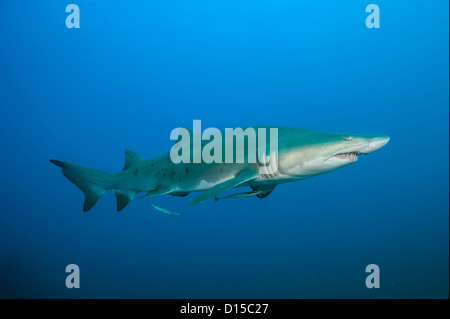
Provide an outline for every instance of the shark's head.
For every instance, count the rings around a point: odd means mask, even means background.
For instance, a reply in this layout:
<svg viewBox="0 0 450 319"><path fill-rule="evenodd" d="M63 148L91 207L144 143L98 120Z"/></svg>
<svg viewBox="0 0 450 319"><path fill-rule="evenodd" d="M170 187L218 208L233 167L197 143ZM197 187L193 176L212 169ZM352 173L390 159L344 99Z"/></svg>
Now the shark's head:
<svg viewBox="0 0 450 319"><path fill-rule="evenodd" d="M385 135L368 135L370 134L359 135L332 133L317 131L304 130L301 134L294 134L287 142L289 146L284 154L280 154L279 162L280 170L291 176L300 177L308 177L328 172L336 169L356 162L360 156L369 154L379 149L388 143L389 137Z"/></svg>

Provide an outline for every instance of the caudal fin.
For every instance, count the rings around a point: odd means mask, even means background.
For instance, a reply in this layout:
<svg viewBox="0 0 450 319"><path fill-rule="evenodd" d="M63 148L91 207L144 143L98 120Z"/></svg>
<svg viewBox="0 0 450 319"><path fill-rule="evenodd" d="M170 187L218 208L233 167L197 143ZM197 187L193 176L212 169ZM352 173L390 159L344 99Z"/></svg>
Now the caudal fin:
<svg viewBox="0 0 450 319"><path fill-rule="evenodd" d="M107 190L106 186L111 175L105 172L98 170L66 162L51 159L50 161L57 166L62 168L62 174L83 191L85 198L83 211L85 212L89 211L106 191Z"/></svg>

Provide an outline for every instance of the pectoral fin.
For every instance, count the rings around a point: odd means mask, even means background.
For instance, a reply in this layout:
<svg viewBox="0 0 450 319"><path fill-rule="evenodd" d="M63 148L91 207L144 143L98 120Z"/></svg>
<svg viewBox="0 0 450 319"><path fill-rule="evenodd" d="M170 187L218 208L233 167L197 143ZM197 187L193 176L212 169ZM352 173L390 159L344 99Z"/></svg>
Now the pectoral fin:
<svg viewBox="0 0 450 319"><path fill-rule="evenodd" d="M247 168L238 173L235 177L228 180L222 183L218 184L196 197L189 202L190 205L195 205L203 202L211 198L213 198L224 192L241 184L258 176L258 172L249 168Z"/></svg>
<svg viewBox="0 0 450 319"><path fill-rule="evenodd" d="M168 195L180 197L184 197L190 194L190 192L182 192L180 193L169 193Z"/></svg>
<svg viewBox="0 0 450 319"><path fill-rule="evenodd" d="M259 198L262 199L268 196L275 188L277 184L270 184L266 185L252 186L251 187L254 191L258 191L259 192L255 195Z"/></svg>
<svg viewBox="0 0 450 319"><path fill-rule="evenodd" d="M163 187L153 190L149 191L148 193L138 198L140 199L157 196L167 194L173 191L175 189L171 187Z"/></svg>
<svg viewBox="0 0 450 319"><path fill-rule="evenodd" d="M250 191L248 192L238 193L223 197L217 197L216 195L215 199L216 201L224 199L232 199L236 198L247 197L256 195L260 193L260 191Z"/></svg>
<svg viewBox="0 0 450 319"><path fill-rule="evenodd" d="M266 197L273 191L276 186L276 184L268 184L270 185L251 186L253 190L248 192L238 193L223 197L218 198L216 195L215 199L216 201L224 199L231 199L245 197L257 195L255 196L261 199Z"/></svg>

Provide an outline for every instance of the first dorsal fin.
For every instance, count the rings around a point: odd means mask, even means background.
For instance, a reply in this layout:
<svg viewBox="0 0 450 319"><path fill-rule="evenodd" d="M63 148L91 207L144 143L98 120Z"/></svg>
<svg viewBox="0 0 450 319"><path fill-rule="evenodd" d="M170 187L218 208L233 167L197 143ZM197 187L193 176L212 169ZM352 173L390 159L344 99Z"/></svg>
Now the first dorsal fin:
<svg viewBox="0 0 450 319"><path fill-rule="evenodd" d="M136 153L132 151L128 150L125 150L125 162L123 170L125 170L136 164L145 160L145 159Z"/></svg>

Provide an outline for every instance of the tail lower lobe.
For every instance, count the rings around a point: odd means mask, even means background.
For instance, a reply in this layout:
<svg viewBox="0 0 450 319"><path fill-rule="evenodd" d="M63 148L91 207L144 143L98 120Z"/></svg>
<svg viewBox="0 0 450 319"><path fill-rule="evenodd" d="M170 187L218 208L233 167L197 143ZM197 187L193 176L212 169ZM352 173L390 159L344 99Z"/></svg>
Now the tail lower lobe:
<svg viewBox="0 0 450 319"><path fill-rule="evenodd" d="M98 170L66 162L51 159L50 161L57 166L62 168L62 174L79 188L82 190L85 196L83 211L86 212L90 210L102 196L106 192L108 183L110 179L111 175L105 172Z"/></svg>

